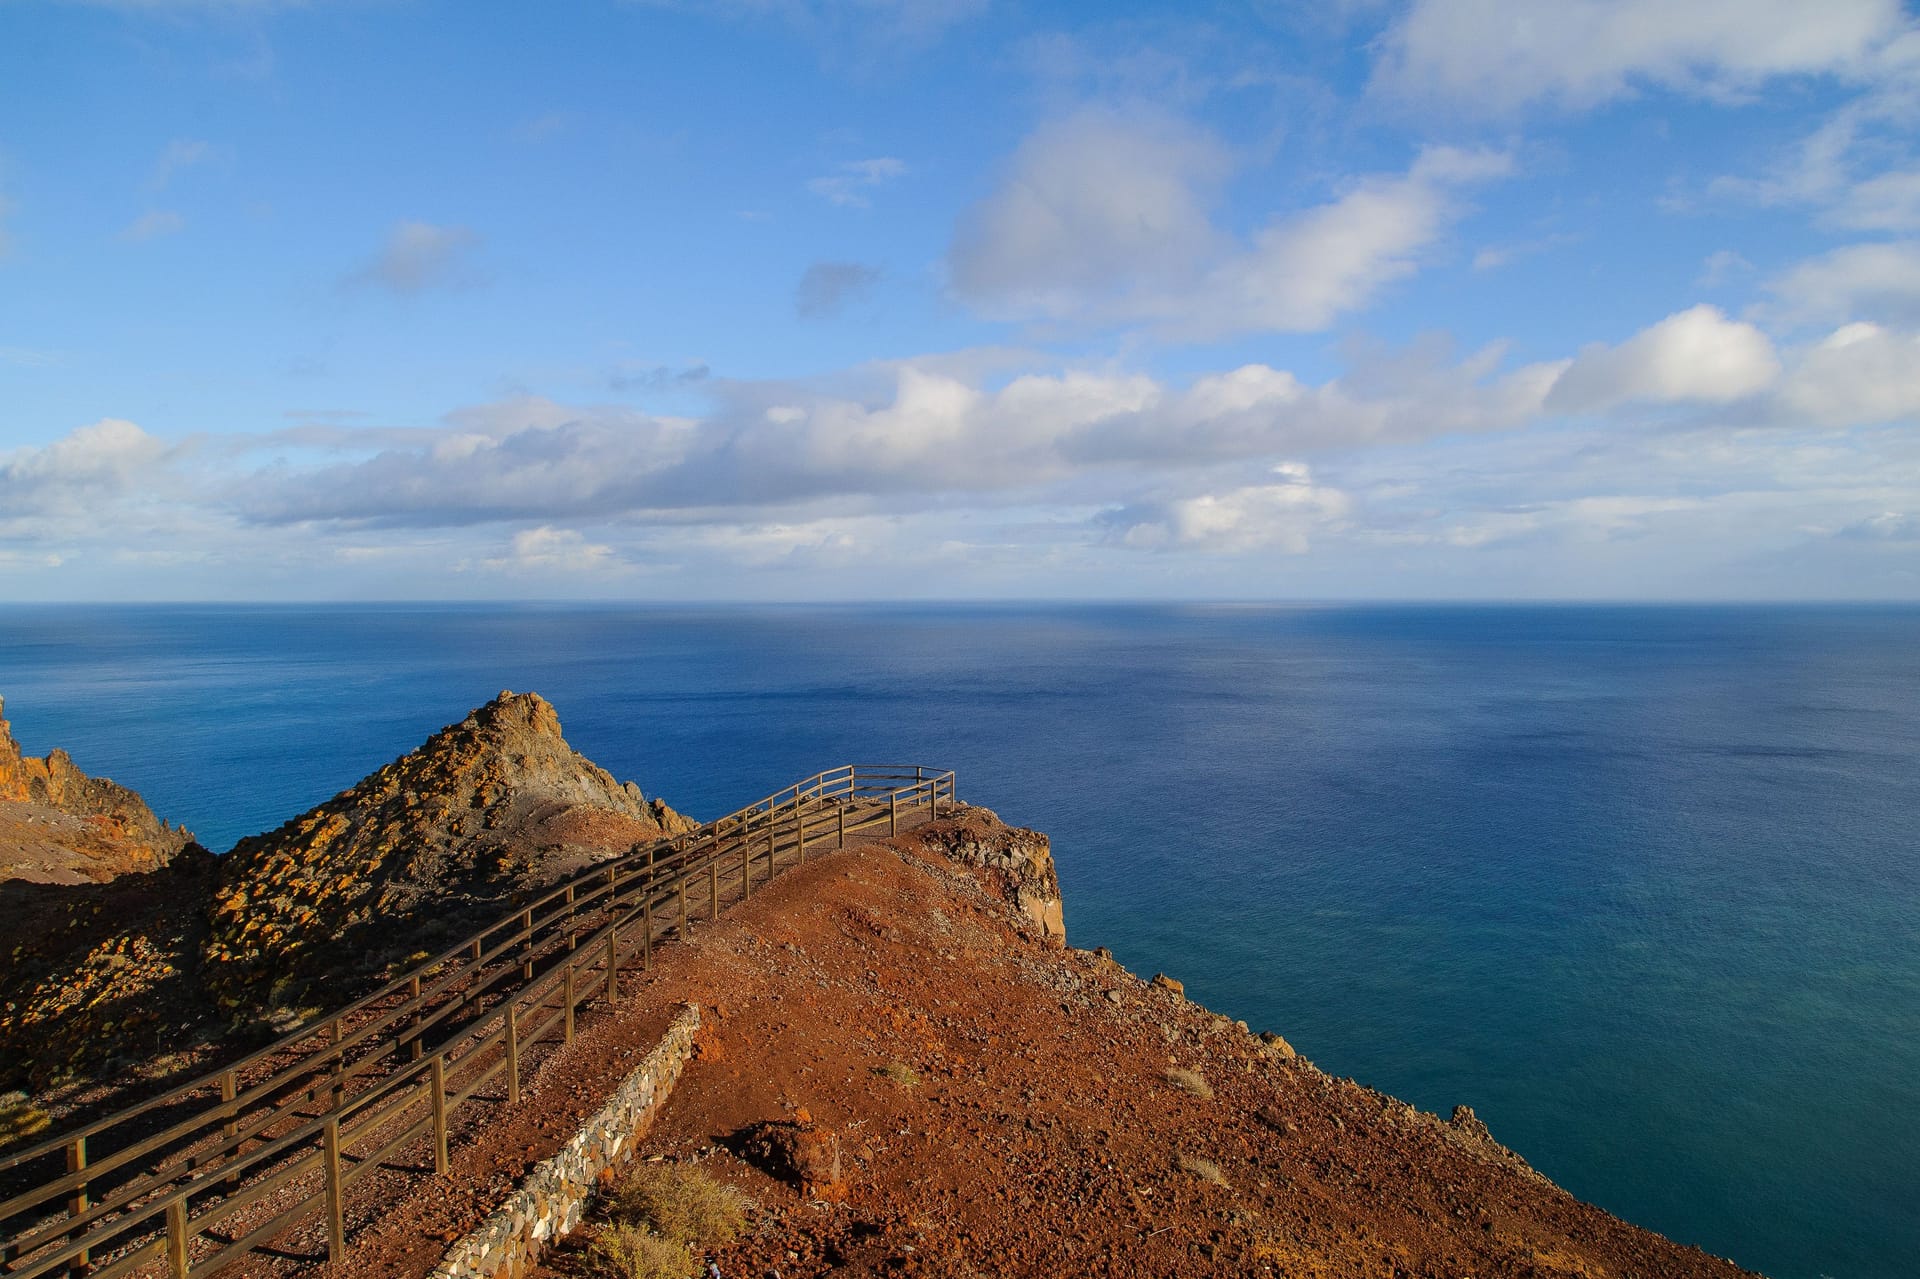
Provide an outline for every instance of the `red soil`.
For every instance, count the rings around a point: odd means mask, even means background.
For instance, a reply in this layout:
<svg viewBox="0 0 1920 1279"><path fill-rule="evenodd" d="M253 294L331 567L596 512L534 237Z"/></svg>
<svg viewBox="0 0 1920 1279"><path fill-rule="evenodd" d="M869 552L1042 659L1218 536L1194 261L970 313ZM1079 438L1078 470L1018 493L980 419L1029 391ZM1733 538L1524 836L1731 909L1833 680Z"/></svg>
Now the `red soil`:
<svg viewBox="0 0 1920 1279"><path fill-rule="evenodd" d="M708 1019L698 1051L641 1155L694 1161L750 1194L761 1208L747 1237L714 1255L723 1276L990 1275L1582 1276L1611 1279L1744 1275L1736 1266L1621 1222L1550 1185L1470 1122L1447 1123L1312 1065L1092 953L1049 948L990 876L950 863L918 832L833 854L786 874L686 944L661 947L650 975L634 974L618 1011L544 1063L527 1099L456 1156L453 1176L424 1180L355 1235L348 1275L425 1274L450 1238L477 1222L530 1162L554 1150L645 1049L676 1003L695 1001ZM751 1161L746 1129L767 1120L796 1120L841 1151L844 1184L799 1188ZM541 1274L576 1274L577 1251L563 1245ZM1190 1092L1168 1076L1191 1070L1206 1084Z"/></svg>

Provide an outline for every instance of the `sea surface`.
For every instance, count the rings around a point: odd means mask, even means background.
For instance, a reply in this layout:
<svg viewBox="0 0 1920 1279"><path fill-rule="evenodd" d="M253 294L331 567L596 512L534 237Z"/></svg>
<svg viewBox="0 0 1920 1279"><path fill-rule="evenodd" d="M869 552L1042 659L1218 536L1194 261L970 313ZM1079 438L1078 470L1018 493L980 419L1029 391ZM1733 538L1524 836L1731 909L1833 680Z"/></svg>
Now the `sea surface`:
<svg viewBox="0 0 1920 1279"><path fill-rule="evenodd" d="M1137 973L1171 972L1205 1005L1282 1034L1318 1064L1444 1114L1463 1101L1538 1168L1585 1200L1781 1279L1910 1279L1920 1272L1920 609L1897 607L1004 606L926 607L0 607L0 697L29 753L64 745L83 768L128 783L218 851L333 794L506 687L545 694L578 750L685 811L707 818L840 762L916 762L957 768L961 796L1053 837L1073 943L1108 946Z"/></svg>

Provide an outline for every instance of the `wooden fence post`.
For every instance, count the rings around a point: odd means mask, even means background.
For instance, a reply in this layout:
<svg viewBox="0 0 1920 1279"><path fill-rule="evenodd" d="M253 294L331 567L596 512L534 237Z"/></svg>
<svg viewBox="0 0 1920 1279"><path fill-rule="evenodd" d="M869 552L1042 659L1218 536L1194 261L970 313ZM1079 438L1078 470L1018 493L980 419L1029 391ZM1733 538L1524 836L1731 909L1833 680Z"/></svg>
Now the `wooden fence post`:
<svg viewBox="0 0 1920 1279"><path fill-rule="evenodd" d="M521 928L523 936L523 954L522 975L523 981L530 981L533 976L534 961L533 959L532 912L530 908L521 913Z"/></svg>
<svg viewBox="0 0 1920 1279"><path fill-rule="evenodd" d="M66 1150L66 1164L68 1173L75 1173L85 1170L88 1160L87 1139L83 1134L69 1143ZM68 1203L71 1218L79 1218L89 1206L88 1181L82 1180L74 1189ZM82 1249L75 1257L75 1265L78 1271L83 1271L90 1263L90 1249Z"/></svg>
<svg viewBox="0 0 1920 1279"><path fill-rule="evenodd" d="M804 813L796 797L795 824L799 863L804 865L806 858L806 821Z"/></svg>
<svg viewBox="0 0 1920 1279"><path fill-rule="evenodd" d="M169 1201L166 1209L168 1266L171 1279L188 1279L189 1271L188 1243L185 1194Z"/></svg>
<svg viewBox="0 0 1920 1279"><path fill-rule="evenodd" d="M777 827L774 808L770 802L768 815L767 850L769 865L769 878L774 874L776 867L776 831Z"/></svg>
<svg viewBox="0 0 1920 1279"><path fill-rule="evenodd" d="M505 1009L506 1066L508 1077L508 1104L518 1104L521 1099L519 1063L519 1037L516 1001L508 999Z"/></svg>
<svg viewBox="0 0 1920 1279"><path fill-rule="evenodd" d="M650 971L651 961L651 944L653 932L652 909L652 887L648 886L648 896L643 903L643 969Z"/></svg>
<svg viewBox="0 0 1920 1279"><path fill-rule="evenodd" d="M409 1041L409 1060L418 1060L423 1052L419 1027L423 1016L416 1002L420 999L421 987L419 975L415 974L411 979L409 985L409 997L416 1005L411 1015L411 1024L412 1034Z"/></svg>
<svg viewBox="0 0 1920 1279"><path fill-rule="evenodd" d="M609 1004L616 1002L618 997L617 976L618 953L617 948L617 923L609 925L606 963L605 998Z"/></svg>
<svg viewBox="0 0 1920 1279"><path fill-rule="evenodd" d="M848 801L840 803L836 808L837 818L837 847L843 850L846 846L846 809L851 797L849 796Z"/></svg>
<svg viewBox="0 0 1920 1279"><path fill-rule="evenodd" d="M889 792L889 837L897 835L898 805L898 789L896 788Z"/></svg>
<svg viewBox="0 0 1920 1279"><path fill-rule="evenodd" d="M574 927L575 887L570 883L566 888L564 901L567 908L567 948L570 953L576 948L577 938Z"/></svg>
<svg viewBox="0 0 1920 1279"><path fill-rule="evenodd" d="M686 940L689 930L687 890L687 877L683 871L678 884L680 927L680 935L682 942Z"/></svg>
<svg viewBox="0 0 1920 1279"><path fill-rule="evenodd" d="M430 1095L432 1110L434 1144L435 1174L445 1175L449 1170L448 1137L448 1124L444 1053L436 1053L430 1063Z"/></svg>
<svg viewBox="0 0 1920 1279"><path fill-rule="evenodd" d="M750 894L750 871L751 843L743 842L741 851L742 855L743 889L742 898L743 902Z"/></svg>
<svg viewBox="0 0 1920 1279"><path fill-rule="evenodd" d="M571 1043L575 1035L575 969L570 959L565 966L563 978L563 995L565 1003L563 1043Z"/></svg>
<svg viewBox="0 0 1920 1279"><path fill-rule="evenodd" d="M717 922L719 907L718 866L716 849L716 859L709 863L710 913L710 921Z"/></svg>
<svg viewBox="0 0 1920 1279"><path fill-rule="evenodd" d="M344 1093L344 1051L340 1046L344 1032L344 1028L341 1019L336 1016L331 1021L331 1042L336 1050L332 1058L329 1093L330 1099L330 1107L337 1109L341 1104Z"/></svg>
<svg viewBox="0 0 1920 1279"><path fill-rule="evenodd" d="M337 1115L328 1115L323 1128L323 1153L325 1169L325 1203L328 1231L328 1262L333 1265L340 1265L345 1259L343 1188L341 1176L339 1124Z"/></svg>

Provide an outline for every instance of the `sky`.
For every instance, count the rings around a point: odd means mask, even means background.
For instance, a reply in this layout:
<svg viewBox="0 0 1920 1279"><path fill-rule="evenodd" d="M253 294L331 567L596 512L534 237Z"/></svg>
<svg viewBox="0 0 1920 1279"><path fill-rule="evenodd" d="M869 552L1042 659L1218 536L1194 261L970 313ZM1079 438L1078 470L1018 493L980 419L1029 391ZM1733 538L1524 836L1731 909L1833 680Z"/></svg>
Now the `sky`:
<svg viewBox="0 0 1920 1279"><path fill-rule="evenodd" d="M1893 0L1437 0L1045 5L995 0L644 0L556 5L414 0L0 0L0 600L1767 599L1920 600L1920 23Z"/></svg>

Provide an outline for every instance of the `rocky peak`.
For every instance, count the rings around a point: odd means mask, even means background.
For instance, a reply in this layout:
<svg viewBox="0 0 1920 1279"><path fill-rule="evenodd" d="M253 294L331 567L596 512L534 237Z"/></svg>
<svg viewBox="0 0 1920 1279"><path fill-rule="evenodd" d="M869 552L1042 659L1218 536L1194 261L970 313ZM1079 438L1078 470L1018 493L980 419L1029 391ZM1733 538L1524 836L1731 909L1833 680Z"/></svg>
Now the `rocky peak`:
<svg viewBox="0 0 1920 1279"><path fill-rule="evenodd" d="M354 966L380 954L375 938L405 938L409 948L435 949L435 927L451 932L515 894L651 839L692 828L694 823L585 759L567 744L554 706L537 695L505 692L407 754L274 831L242 840L224 857L211 914L208 975L223 998L239 1005L263 996L262 983L300 984L355 957Z"/></svg>
<svg viewBox="0 0 1920 1279"><path fill-rule="evenodd" d="M45 757L26 757L14 738L0 700L0 880L12 878L55 883L97 882L131 871L149 871L165 866L193 842L190 832L160 820L137 793L107 779L90 777L77 767L64 750L54 749Z"/></svg>

